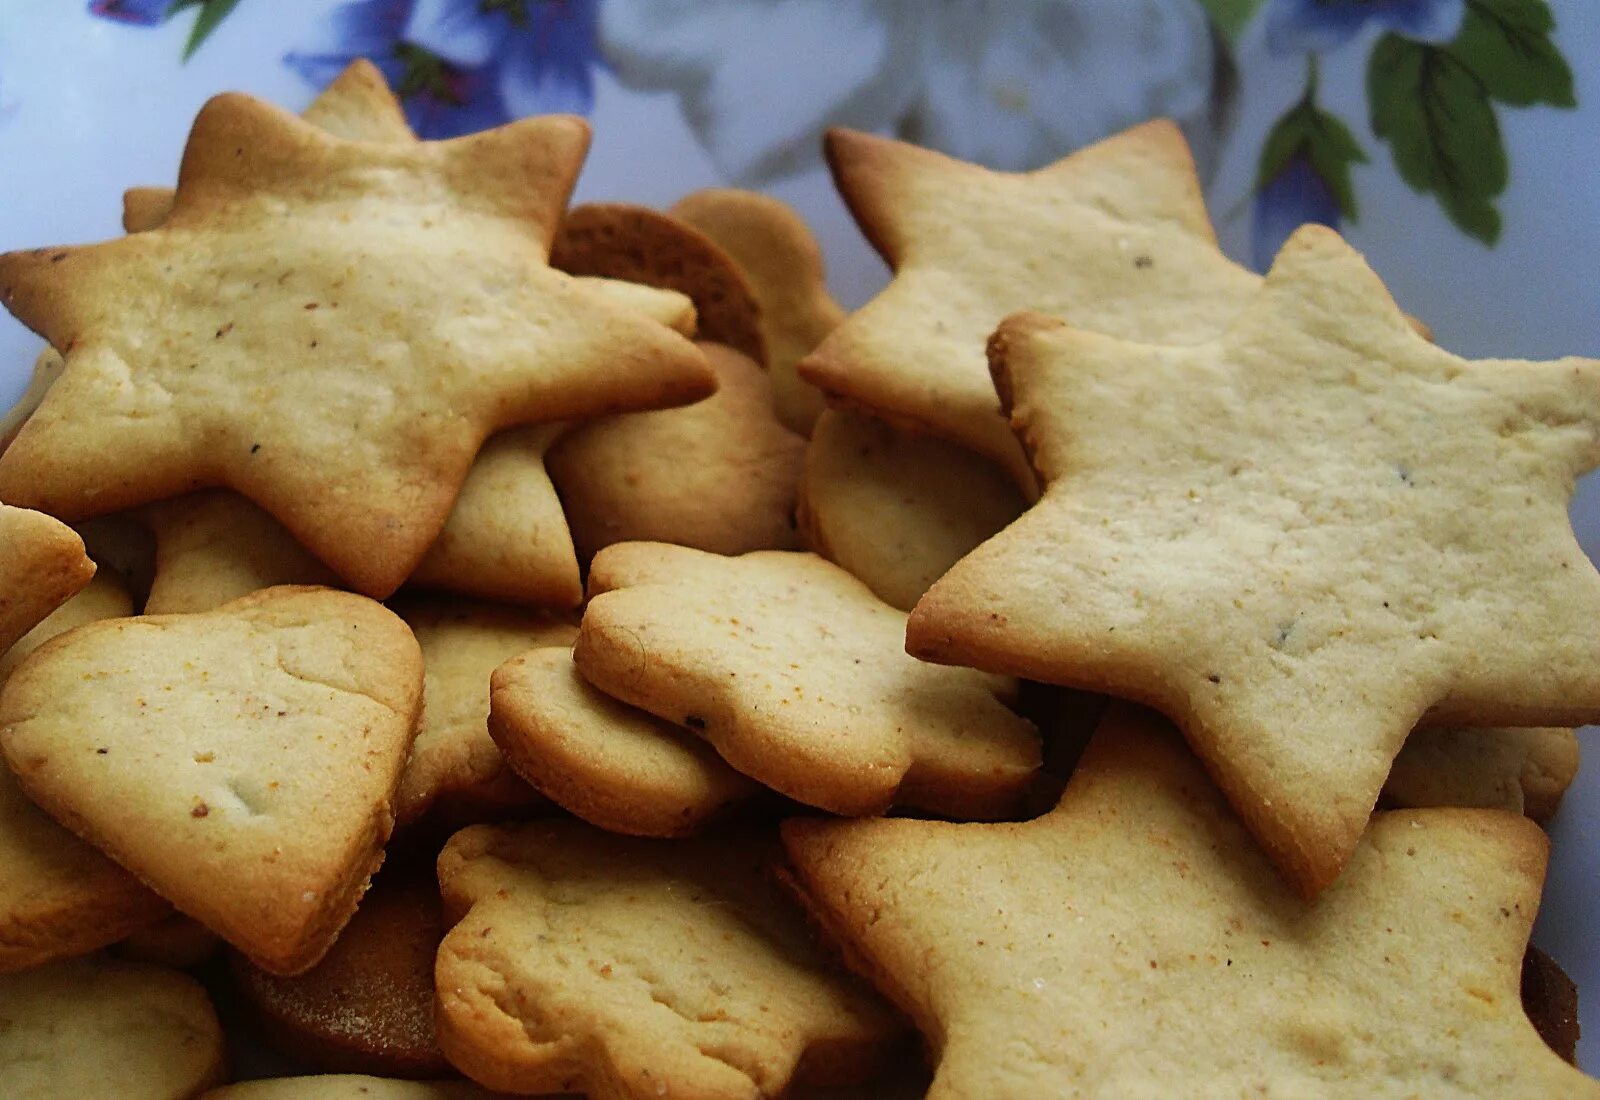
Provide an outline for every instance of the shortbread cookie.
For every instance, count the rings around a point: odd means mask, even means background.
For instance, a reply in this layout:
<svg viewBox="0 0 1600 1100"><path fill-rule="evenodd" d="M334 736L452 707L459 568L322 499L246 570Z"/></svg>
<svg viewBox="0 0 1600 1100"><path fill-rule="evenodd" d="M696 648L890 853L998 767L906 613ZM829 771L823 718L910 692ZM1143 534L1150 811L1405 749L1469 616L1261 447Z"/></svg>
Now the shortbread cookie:
<svg viewBox="0 0 1600 1100"><path fill-rule="evenodd" d="M111 570L97 570L85 588L75 594L0 655L0 685L5 681L26 656L56 636L91 622L129 616L134 611L131 597L120 577Z"/></svg>
<svg viewBox="0 0 1600 1100"><path fill-rule="evenodd" d="M1004 316L1031 308L1063 317L1075 326L1132 339L1184 345L1213 338L1243 309L1259 286L1259 277L1227 259L1218 249L1190 152L1177 125L1158 119L1089 146L1041 170L1018 174L993 171L905 143L838 128L828 133L825 147L836 184L867 239L895 271L890 286L853 315L800 364L799 374L837 401L957 442L1001 464L1024 486L1031 480L1024 456L1003 418L984 363L984 342Z"/></svg>
<svg viewBox="0 0 1600 1100"><path fill-rule="evenodd" d="M46 394L64 368L64 360L52 348L46 348L37 356L27 387L14 405L0 417L0 452L4 451L27 420L42 402Z"/></svg>
<svg viewBox="0 0 1600 1100"><path fill-rule="evenodd" d="M732 257L744 274L756 299L779 420L792 430L808 436L824 405L821 392L798 377L795 366L848 316L827 290L821 249L804 220L782 201L761 193L731 188L712 188L687 195L668 210L668 214L705 234Z"/></svg>
<svg viewBox="0 0 1600 1100"><path fill-rule="evenodd" d="M438 859L447 915L460 918L440 946L436 969L439 1039L452 1063L485 1086L518 1093L580 1091L599 1100L688 1096L712 1100L781 1095L793 1078L843 1081L870 1075L878 1054L900 1031L898 1020L866 991L827 969L806 927L767 869L778 848L768 833L661 842L617 837L567 821L510 828L473 827L455 835Z"/></svg>
<svg viewBox="0 0 1600 1100"><path fill-rule="evenodd" d="M1457 806L1505 809L1544 822L1554 815L1567 788L1576 776L1580 762L1578 741L1572 728L1479 728L1423 729L1412 732L1395 760L1379 800L1395 807Z"/></svg>
<svg viewBox="0 0 1600 1100"><path fill-rule="evenodd" d="M438 799L448 798L477 808L477 819L528 809L541 803L536 793L509 771L488 731L491 673L510 658L537 646L570 645L577 631L569 621L466 601L409 599L396 607L416 635L426 669L426 689L421 720L395 799L396 820L404 824L420 818Z"/></svg>
<svg viewBox="0 0 1600 1100"><path fill-rule="evenodd" d="M156 541L156 570L144 611L152 615L208 611L262 589L279 585L332 585L337 580L331 570L303 548L277 520L243 496L225 490L210 490L144 506L136 513L152 532Z"/></svg>
<svg viewBox="0 0 1600 1100"><path fill-rule="evenodd" d="M77 592L89 584L95 572L95 566L85 553L82 539L69 528L49 516L0 504L0 655L4 653Z"/></svg>
<svg viewBox="0 0 1600 1100"><path fill-rule="evenodd" d="M451 1069L437 1046L433 1021L435 952L444 932L438 892L431 865L417 872L410 868L387 869L380 875L327 955L312 969L292 979L270 975L234 952L229 963L240 996L262 1026L269 1043L297 1060L330 1071L420 1077L445 1074Z"/></svg>
<svg viewBox="0 0 1600 1100"><path fill-rule="evenodd" d="M635 542L610 548L595 559L590 574L590 598L573 655L581 675L607 694L702 734L735 769L792 798L841 814L879 814L895 804L957 817L990 818L1011 814L1040 761L1040 745L1033 727L1001 702L1015 693L1014 681L966 670L944 669L914 661L902 649L906 618L841 569L809 553L762 552L731 559L675 546Z"/></svg>
<svg viewBox="0 0 1600 1100"><path fill-rule="evenodd" d="M1028 503L1006 472L991 461L948 441L928 436L911 436L863 414L833 409L819 418L807 448L799 498L799 523L809 546L867 584L882 600L906 612L951 565L1023 513Z"/></svg>
<svg viewBox="0 0 1600 1100"><path fill-rule="evenodd" d="M786 822L783 833L798 882L824 928L842 941L845 955L914 1018L935 1053L934 1097L997 1100L1086 1096L1600 1096L1600 1084L1570 1067L1545 1045L1521 1008L1519 981L1524 948L1540 901L1548 843L1536 824L1500 811L1446 809L1379 813L1340 880L1310 905L1283 883L1180 740L1156 716L1124 707L1109 715L1053 813L1025 824L963 825L899 820Z"/></svg>
<svg viewBox="0 0 1600 1100"><path fill-rule="evenodd" d="M206 1092L200 1100L494 1100L495 1095L477 1085L463 1081L409 1081L358 1075L319 1075L315 1076L265 1079L231 1085Z"/></svg>
<svg viewBox="0 0 1600 1100"><path fill-rule="evenodd" d="M1600 460L1600 362L1572 359L1549 363L1462 360L1418 336L1357 252L1329 229L1308 225L1289 239L1256 300L1220 339L1190 348L1146 346L1072 329L1035 313L1007 319L992 344L996 381L1047 490L1044 500L936 582L911 615L906 648L918 656L1138 699L1174 716L1246 821L1288 874L1310 895L1330 884L1356 844L1397 752L1420 718L1436 725L1570 726L1600 718L1600 578L1576 542L1566 513L1575 477Z"/></svg>
<svg viewBox="0 0 1600 1100"><path fill-rule="evenodd" d="M582 581L568 522L546 467L547 451L564 429L563 425L548 425L505 432L493 437L478 455L444 530L412 576L411 583L507 602L564 609L577 607L582 601Z"/></svg>
<svg viewBox="0 0 1600 1100"><path fill-rule="evenodd" d="M736 554L759 549L787 549L799 546L793 515L806 441L777 422L773 409L771 381L763 370L738 352L716 344L700 345L719 382L716 395L685 408L607 418L576 426L556 443L547 460L579 552L586 559L612 543L628 541L671 542L717 553Z"/></svg>
<svg viewBox="0 0 1600 1100"><path fill-rule="evenodd" d="M648 713L619 702L590 686L575 670L568 646L536 649L504 664L493 673L489 730L509 766L537 790L577 816L608 831L641 836L671 837L693 835L734 807L755 800L763 788L731 768L701 738Z"/></svg>
<svg viewBox="0 0 1600 1100"><path fill-rule="evenodd" d="M384 607L359 596L323 589L275 588L204 613L115 620L91 624L47 644L24 661L0 692L0 749L27 793L49 812L273 973L294 974L314 965L343 927L377 865L392 825L392 802L417 721L423 682L422 659L408 627Z"/></svg>
<svg viewBox="0 0 1600 1100"><path fill-rule="evenodd" d="M119 1100L170 1100L194 1096L225 1077L223 1035L204 989L192 977L157 967L94 957L64 962L0 978L0 1081L9 1100L69 1100L92 1097L115 1097Z"/></svg>
<svg viewBox="0 0 1600 1100"><path fill-rule="evenodd" d="M567 210L552 244L549 261L555 268L575 275L605 277L677 291L690 297L695 307L700 338L729 346L764 366L767 356L755 293L737 264L712 240L688 225L648 207L618 203L590 203Z"/></svg>
<svg viewBox="0 0 1600 1100"><path fill-rule="evenodd" d="M0 765L0 972L27 969L54 959L85 954L115 942L171 913L169 906L120 867L46 815L24 793L8 769Z"/></svg>
<svg viewBox="0 0 1600 1100"><path fill-rule="evenodd" d="M686 403L710 394L716 384L700 353L668 327L611 304L546 265L548 246L588 142L586 123L561 116L528 119L456 141L408 144L345 141L247 96L223 95L206 104L192 130L172 215L160 228L103 244L11 253L0 258L0 302L66 353L66 370L0 461L0 497L79 519L210 486L228 486L258 502L353 587L385 596L409 575L438 535L477 451L491 433L514 426Z"/></svg>
<svg viewBox="0 0 1600 1100"><path fill-rule="evenodd" d="M213 957L222 947L222 940L201 923L181 914L174 913L130 934L116 945L115 952L119 957L180 969L190 969L201 965Z"/></svg>

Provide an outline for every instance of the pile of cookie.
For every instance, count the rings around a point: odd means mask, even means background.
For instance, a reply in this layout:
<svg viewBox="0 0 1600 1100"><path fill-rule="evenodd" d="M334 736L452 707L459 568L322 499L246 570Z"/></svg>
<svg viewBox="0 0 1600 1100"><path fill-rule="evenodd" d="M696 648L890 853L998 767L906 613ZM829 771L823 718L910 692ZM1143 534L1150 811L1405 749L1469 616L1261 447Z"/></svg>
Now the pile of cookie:
<svg viewBox="0 0 1600 1100"><path fill-rule="evenodd" d="M1467 362L1437 347L1336 233L1302 228L1263 280L1219 252L1181 134L1151 122L1027 175L995 173L899 142L836 130L826 149L841 194L895 275L882 295L849 316L824 290L819 248L792 211L755 193L702 191L664 213L622 203L567 207L589 138L581 120L538 117L446 143L418 142L377 70L358 61L299 118L240 94L214 98L196 119L175 188L128 191L122 240L0 255L0 302L48 341L29 393L0 434L0 1091L8 1096L449 1097L577 1092L598 1097L1238 1095L1600 1095L1573 1065L1575 993L1553 962L1527 950L1549 847L1541 828L1577 772L1576 725L1600 719L1600 584L1565 516L1574 478L1600 461L1600 362Z"/></svg>

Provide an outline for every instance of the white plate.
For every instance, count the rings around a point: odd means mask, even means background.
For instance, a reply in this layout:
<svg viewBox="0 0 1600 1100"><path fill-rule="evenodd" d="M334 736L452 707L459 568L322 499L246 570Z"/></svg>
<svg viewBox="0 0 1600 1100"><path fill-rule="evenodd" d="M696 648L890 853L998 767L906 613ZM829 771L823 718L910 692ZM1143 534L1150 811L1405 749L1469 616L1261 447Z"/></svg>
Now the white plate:
<svg viewBox="0 0 1600 1100"><path fill-rule="evenodd" d="M1495 200L1504 227L1493 249L1465 236L1430 197L1409 190L1367 120L1364 77L1381 35L1391 28L1441 42L1457 32L1461 0L1365 6L1364 24L1342 37L1342 19L1304 0L1016 0L1011 5L915 7L892 0L534 0L521 27L475 0L243 0L183 64L195 9L163 20L170 0L102 0L91 4L0 0L0 250L114 237L124 186L172 181L189 120L209 94L236 88L300 109L315 91L302 72L334 71L339 54L374 50L391 59L401 34L461 64L462 89L475 89L469 120L490 121L498 114L587 107L597 135L577 196L665 204L698 187L752 178L803 212L823 242L836 292L848 305L863 302L885 279L817 164L815 135L826 121L925 134L954 152L1010 167L1040 162L1156 112L1184 119L1207 170L1210 200L1226 247L1247 260L1253 249L1256 165L1269 128L1305 92L1309 47L1317 59L1319 107L1343 119L1370 161L1352 171L1360 219L1342 226L1413 313L1429 321L1442 345L1471 356L1600 355L1600 110L1600 5L1561 4L1552 42L1573 67L1577 110L1491 104L1508 154L1510 185ZM1600 756L1592 752L1554 827L1551 873L1536 940L1566 968L1583 990L1587 1061L1600 1066L1600 940L1591 932L1600 904ZM0 408L20 389L38 340L0 316ZM1575 525L1592 558L1600 547L1600 493L1591 479L1574 506ZM1201 9L1218 12L1229 34L1214 30Z"/></svg>

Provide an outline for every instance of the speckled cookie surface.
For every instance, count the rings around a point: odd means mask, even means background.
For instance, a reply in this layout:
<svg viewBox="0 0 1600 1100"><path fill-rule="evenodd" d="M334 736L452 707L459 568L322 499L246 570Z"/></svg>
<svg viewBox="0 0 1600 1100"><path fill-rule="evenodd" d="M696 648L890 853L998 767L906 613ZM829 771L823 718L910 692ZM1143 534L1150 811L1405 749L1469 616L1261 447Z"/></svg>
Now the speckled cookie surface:
<svg viewBox="0 0 1600 1100"><path fill-rule="evenodd" d="M788 821L783 834L799 882L824 927L844 941L847 955L913 1016L936 1053L932 1095L950 1100L1042 1100L1049 1097L1207 1095L1431 1097L1595 1097L1600 1087L1550 1051L1524 1013L1519 994L1521 963L1544 877L1547 843L1539 828L1517 814L1463 809L1398 811L1377 815L1341 880L1310 904L1284 884L1171 729L1150 713L1124 708L1108 717L1053 813L1022 825L966 825L904 821Z"/></svg>
<svg viewBox="0 0 1600 1100"><path fill-rule="evenodd" d="M1190 347L1144 346L1071 328L1035 313L1007 319L993 340L994 374L1047 493L1026 515L953 567L915 607L906 642L914 654L1141 700L1173 716L1278 864L1309 894L1330 883L1355 845L1399 747L1416 724L1570 726L1600 718L1600 578L1577 544L1566 511L1576 476L1600 460L1600 363L1575 358L1545 363L1463 360L1419 337L1360 256L1331 231L1312 225L1289 239L1255 301L1218 340Z"/></svg>
<svg viewBox="0 0 1600 1100"><path fill-rule="evenodd" d="M580 674L607 694L702 734L735 769L798 801L845 814L879 813L896 804L962 817L999 817L1012 812L1039 763L1039 740L1032 726L1003 705L1016 686L1002 677L920 663L904 653L905 615L880 601L859 580L809 553L764 552L729 558L661 544L631 543L611 547L596 558L590 573L590 597L573 654Z"/></svg>
<svg viewBox="0 0 1600 1100"><path fill-rule="evenodd" d="M714 1100L780 1095L797 1075L823 1081L865 1076L901 1025L873 995L825 965L798 911L768 874L777 847L769 832L669 842L616 837L571 822L505 828L475 827L456 834L439 858L439 875L448 914L461 917L440 946L437 968L439 1040L453 1063L486 1086L517 1092L582 1091L597 1100L683 1096Z"/></svg>
<svg viewBox="0 0 1600 1100"><path fill-rule="evenodd" d="M662 837L690 835L709 826L731 808L755 799L763 788L728 766L702 738L672 723L618 701L589 685L575 670L569 646L535 649L502 665L492 676L490 732L510 767L536 789L578 817L608 831L632 835Z"/></svg>
<svg viewBox="0 0 1600 1100"><path fill-rule="evenodd" d="M0 693L0 749L26 792L57 818L272 972L293 973L313 965L339 933L379 861L392 825L392 801L412 739L422 692L422 661L406 624L370 599L324 589L276 588L201 614L113 620L88 625L39 649L15 671Z"/></svg>

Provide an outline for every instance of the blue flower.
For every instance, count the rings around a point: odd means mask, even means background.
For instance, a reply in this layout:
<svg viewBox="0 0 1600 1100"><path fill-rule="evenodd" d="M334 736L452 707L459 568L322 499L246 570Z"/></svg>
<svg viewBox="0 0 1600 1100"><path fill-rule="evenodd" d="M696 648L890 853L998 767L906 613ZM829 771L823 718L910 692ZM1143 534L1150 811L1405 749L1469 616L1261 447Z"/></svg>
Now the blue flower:
<svg viewBox="0 0 1600 1100"><path fill-rule="evenodd" d="M1457 35L1465 13L1465 0L1272 0L1265 19L1266 42L1271 51L1281 53L1309 51L1315 53L1331 51L1345 44L1370 23L1413 39L1434 43L1449 41Z"/></svg>
<svg viewBox="0 0 1600 1100"><path fill-rule="evenodd" d="M90 0L88 11L93 16L141 26L154 26L164 21L169 14L172 0Z"/></svg>
<svg viewBox="0 0 1600 1100"><path fill-rule="evenodd" d="M559 112L587 114L594 104L592 69L597 61L596 30L598 0L417 0L405 33L407 40L460 67L494 69L496 89L505 110L512 117Z"/></svg>
<svg viewBox="0 0 1600 1100"><path fill-rule="evenodd" d="M1254 203L1252 225L1252 259L1257 271L1267 271L1284 242L1303 224L1315 223L1338 229L1341 216L1339 204L1330 185L1314 168L1309 157L1302 152L1292 156L1275 176L1258 189Z"/></svg>
<svg viewBox="0 0 1600 1100"><path fill-rule="evenodd" d="M314 48L287 54L284 62L316 88L323 88L352 61L363 56L377 65L400 97L410 124L423 137L437 139L454 137L503 124L510 119L496 90L494 70L486 66L461 66L403 38L413 12L414 0L358 0L338 6L326 22L323 41Z"/></svg>

